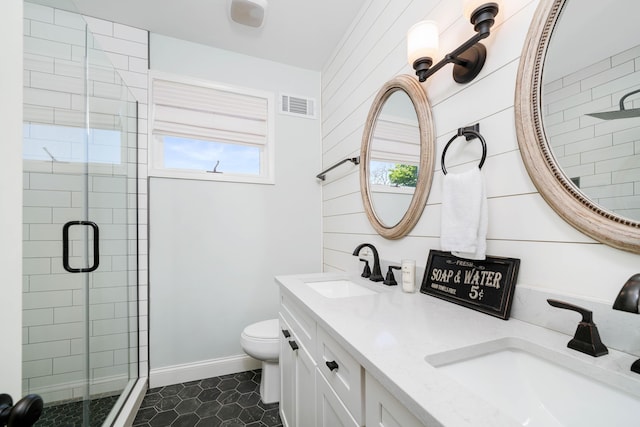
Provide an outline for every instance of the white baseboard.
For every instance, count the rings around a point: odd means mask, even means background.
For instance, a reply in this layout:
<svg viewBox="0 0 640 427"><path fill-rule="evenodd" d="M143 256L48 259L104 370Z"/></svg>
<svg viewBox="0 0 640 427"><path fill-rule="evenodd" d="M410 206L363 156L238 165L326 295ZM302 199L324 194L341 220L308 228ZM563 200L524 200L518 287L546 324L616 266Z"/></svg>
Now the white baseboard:
<svg viewBox="0 0 640 427"><path fill-rule="evenodd" d="M256 369L260 368L261 362L246 355L240 355L208 360L198 362L171 366L159 368L150 368L149 387L152 388L181 383L213 377Z"/></svg>

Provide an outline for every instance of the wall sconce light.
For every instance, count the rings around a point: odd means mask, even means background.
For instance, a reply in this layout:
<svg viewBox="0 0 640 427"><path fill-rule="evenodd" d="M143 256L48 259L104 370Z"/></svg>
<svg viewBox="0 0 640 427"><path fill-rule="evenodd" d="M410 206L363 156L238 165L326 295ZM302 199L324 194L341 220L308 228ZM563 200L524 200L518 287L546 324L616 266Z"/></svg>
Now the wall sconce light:
<svg viewBox="0 0 640 427"><path fill-rule="evenodd" d="M411 27L407 35L407 50L409 63L415 70L420 82L424 81L448 63L453 63L453 78L458 83L467 83L473 80L480 72L486 59L486 47L478 42L490 35L490 29L494 23L499 9L498 4L493 2L483 4L484 0L465 0L464 5L465 16L473 24L476 34L450 53L446 54L442 60L432 66L434 57L438 49L438 31L437 24L433 21L422 21Z"/></svg>

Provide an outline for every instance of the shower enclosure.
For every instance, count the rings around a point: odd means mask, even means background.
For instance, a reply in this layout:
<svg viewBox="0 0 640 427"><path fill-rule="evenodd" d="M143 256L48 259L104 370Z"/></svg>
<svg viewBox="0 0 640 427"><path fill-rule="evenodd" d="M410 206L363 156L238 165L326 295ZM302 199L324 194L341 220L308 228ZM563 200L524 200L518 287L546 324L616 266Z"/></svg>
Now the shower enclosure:
<svg viewBox="0 0 640 427"><path fill-rule="evenodd" d="M37 393L45 400L45 412L37 425L99 426L111 424L138 376L137 274L138 270L137 165L137 104L104 52L100 50L80 15L49 6L54 2L25 2L24 68L24 128L23 151L24 184L23 211L23 394Z"/></svg>

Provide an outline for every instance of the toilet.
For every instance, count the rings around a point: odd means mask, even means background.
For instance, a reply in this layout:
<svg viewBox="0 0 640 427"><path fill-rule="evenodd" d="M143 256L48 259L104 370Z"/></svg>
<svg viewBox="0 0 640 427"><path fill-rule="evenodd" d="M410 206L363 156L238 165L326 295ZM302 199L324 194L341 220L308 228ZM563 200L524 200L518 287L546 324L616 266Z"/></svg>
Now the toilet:
<svg viewBox="0 0 640 427"><path fill-rule="evenodd" d="M279 323L278 319L271 319L252 324L246 327L241 334L241 345L245 353L254 358L262 362L262 370L260 388L260 395L263 403L274 403L280 401L280 380L279 357L279 339L278 335L279 327Z"/></svg>

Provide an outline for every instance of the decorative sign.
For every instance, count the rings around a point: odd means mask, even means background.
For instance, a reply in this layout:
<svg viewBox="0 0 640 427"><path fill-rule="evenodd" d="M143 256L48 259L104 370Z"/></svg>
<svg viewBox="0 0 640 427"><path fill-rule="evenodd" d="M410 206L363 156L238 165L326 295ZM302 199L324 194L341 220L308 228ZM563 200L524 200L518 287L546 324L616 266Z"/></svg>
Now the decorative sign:
<svg viewBox="0 0 640 427"><path fill-rule="evenodd" d="M470 260L457 257L448 252L430 250L429 256L420 292L440 298L502 319L507 320L509 316L520 260L514 258L488 257L484 260Z"/></svg>

